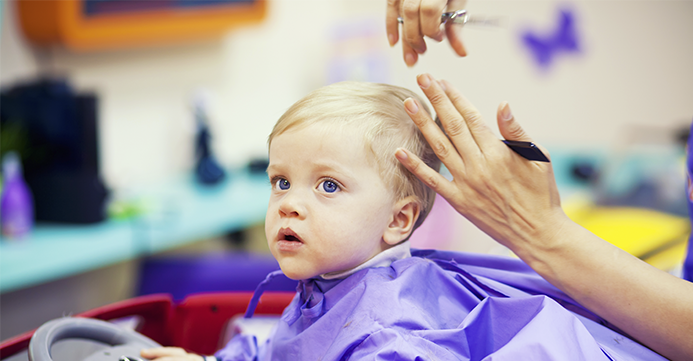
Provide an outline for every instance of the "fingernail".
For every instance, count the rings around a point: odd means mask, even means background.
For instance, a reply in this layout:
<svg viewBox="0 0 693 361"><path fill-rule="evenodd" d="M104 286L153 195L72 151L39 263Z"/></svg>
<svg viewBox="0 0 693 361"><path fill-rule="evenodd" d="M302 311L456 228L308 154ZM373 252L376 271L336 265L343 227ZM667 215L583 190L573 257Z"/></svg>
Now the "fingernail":
<svg viewBox="0 0 693 361"><path fill-rule="evenodd" d="M414 65L416 61L416 60L413 54L409 53L408 52L405 56L405 63L410 67Z"/></svg>
<svg viewBox="0 0 693 361"><path fill-rule="evenodd" d="M508 121L512 119L514 117L513 116L509 107L509 105L506 101L505 104L502 108L501 111L501 117L504 121Z"/></svg>
<svg viewBox="0 0 693 361"><path fill-rule="evenodd" d="M395 36L393 34L389 34L388 36L388 40L391 47L393 47L395 44Z"/></svg>
<svg viewBox="0 0 693 361"><path fill-rule="evenodd" d="M427 74L422 74L417 77L417 79L419 86L423 89L427 89L429 86L430 88L430 76Z"/></svg>
<svg viewBox="0 0 693 361"><path fill-rule="evenodd" d="M411 98L407 98L404 102L404 105L407 111L411 114L415 114L417 113L419 108L415 101Z"/></svg>
<svg viewBox="0 0 693 361"><path fill-rule="evenodd" d="M448 90L447 89L444 82L442 80L438 80L440 81L437 81L439 85L443 90L444 91Z"/></svg>
<svg viewBox="0 0 693 361"><path fill-rule="evenodd" d="M395 153L396 158L401 161L405 161L408 159L408 155L406 153L402 148L398 148Z"/></svg>

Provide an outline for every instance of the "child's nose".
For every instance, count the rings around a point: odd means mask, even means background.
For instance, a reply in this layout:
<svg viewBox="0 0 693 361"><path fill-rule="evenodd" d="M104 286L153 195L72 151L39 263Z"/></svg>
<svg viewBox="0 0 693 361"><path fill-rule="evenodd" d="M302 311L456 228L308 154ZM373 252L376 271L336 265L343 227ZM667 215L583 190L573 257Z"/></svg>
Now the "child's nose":
<svg viewBox="0 0 693 361"><path fill-rule="evenodd" d="M281 216L286 217L297 217L301 218L305 216L305 210L304 203L301 196L297 192L293 192L289 191L283 198L279 206L279 211Z"/></svg>

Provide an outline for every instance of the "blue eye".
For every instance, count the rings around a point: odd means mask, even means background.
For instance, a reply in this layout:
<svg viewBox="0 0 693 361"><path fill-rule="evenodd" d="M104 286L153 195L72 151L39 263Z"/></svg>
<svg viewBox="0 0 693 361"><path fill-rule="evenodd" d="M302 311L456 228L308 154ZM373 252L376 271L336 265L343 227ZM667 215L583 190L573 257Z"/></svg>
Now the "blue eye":
<svg viewBox="0 0 693 361"><path fill-rule="evenodd" d="M276 182L278 189L282 190L286 190L290 188L290 183L288 180L284 179L278 179Z"/></svg>
<svg viewBox="0 0 693 361"><path fill-rule="evenodd" d="M333 193L339 190L339 186L334 182L329 180L325 180L322 184L323 190L328 193Z"/></svg>

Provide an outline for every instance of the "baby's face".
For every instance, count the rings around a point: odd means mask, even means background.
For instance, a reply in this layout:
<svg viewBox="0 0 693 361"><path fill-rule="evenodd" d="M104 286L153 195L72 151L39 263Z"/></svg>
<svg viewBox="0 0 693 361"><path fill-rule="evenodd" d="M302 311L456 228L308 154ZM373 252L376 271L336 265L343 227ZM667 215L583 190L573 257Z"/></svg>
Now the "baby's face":
<svg viewBox="0 0 693 361"><path fill-rule="evenodd" d="M382 180L378 171L367 158L362 135L351 129L335 132L322 125L312 125L290 130L274 138L270 144L268 174L273 187L266 217L265 231L270 250L287 276L293 279L306 279L322 274L347 270L357 266L383 250L386 245L382 239L384 232L391 221L395 202L390 189Z"/></svg>

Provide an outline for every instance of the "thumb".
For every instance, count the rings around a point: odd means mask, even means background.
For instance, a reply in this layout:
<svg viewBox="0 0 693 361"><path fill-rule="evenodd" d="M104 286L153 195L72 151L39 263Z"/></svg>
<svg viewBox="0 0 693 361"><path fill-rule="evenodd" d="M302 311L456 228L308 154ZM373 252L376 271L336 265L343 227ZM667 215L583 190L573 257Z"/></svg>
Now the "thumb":
<svg viewBox="0 0 693 361"><path fill-rule="evenodd" d="M524 141L531 142L531 139L514 118L507 102L502 102L498 108L497 119L499 130L504 139L516 141Z"/></svg>

